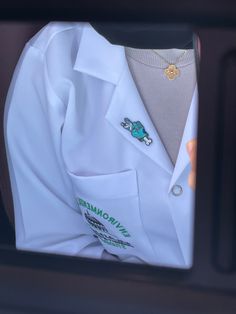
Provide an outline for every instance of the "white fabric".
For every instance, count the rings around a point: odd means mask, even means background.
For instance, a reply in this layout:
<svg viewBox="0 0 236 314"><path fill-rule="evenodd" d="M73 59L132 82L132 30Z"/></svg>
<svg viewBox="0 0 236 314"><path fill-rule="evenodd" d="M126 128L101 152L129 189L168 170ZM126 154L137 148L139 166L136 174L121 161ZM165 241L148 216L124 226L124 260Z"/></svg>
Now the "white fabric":
<svg viewBox="0 0 236 314"><path fill-rule="evenodd" d="M26 46L16 69L7 100L5 116L5 134L14 202L17 248L22 249L99 258L103 258L105 251L118 256L119 260L179 267L190 267L192 260L193 201L194 195L186 182L190 169L189 158L185 146L187 141L196 136L197 88L195 91L188 116L176 165L174 168L146 111L128 68L124 52L124 47L113 45L101 36L87 23L51 23L33 38ZM141 121L153 142L149 147L130 134L120 123L127 117L132 121ZM179 196L174 196L170 191L175 184L182 185L183 193Z"/></svg>

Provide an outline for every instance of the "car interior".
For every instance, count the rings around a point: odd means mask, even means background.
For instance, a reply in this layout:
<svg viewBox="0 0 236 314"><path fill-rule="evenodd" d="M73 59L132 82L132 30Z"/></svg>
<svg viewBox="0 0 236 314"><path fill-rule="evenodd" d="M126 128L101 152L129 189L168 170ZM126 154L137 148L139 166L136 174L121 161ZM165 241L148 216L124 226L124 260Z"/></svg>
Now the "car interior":
<svg viewBox="0 0 236 314"><path fill-rule="evenodd" d="M236 96L236 4L225 4L219 1L214 1L215 11L210 4L203 1L174 4L150 1L150 7L145 7L145 3L139 3L135 9L135 14L131 14L134 10L132 1L126 1L126 6L116 2L112 6L105 0L101 6L91 3L67 1L65 10L65 2L61 0L57 2L40 3L36 10L25 1L20 9L14 1L0 5L0 40L3 44L0 53L1 70L0 75L0 115L2 123L2 132L0 132L0 189L1 193L0 212L0 313L109 313L122 313L201 314L233 314L236 310L236 258L235 254L236 242L235 230L236 220L235 208L236 140L235 106ZM201 43L201 60L198 65L199 107L198 129L197 178L194 231L194 260L192 269L184 270L161 267L102 261L76 257L21 251L15 250L14 214L3 132L4 106L8 88L18 59L25 44L49 20L70 20L91 21L95 28L113 43L127 45L131 43L139 47L148 47L157 39L156 20L165 29L165 25L174 20L175 29L184 28L192 31ZM165 37L158 45L165 44ZM177 40L177 33L172 40ZM126 30L129 24L131 31Z"/></svg>

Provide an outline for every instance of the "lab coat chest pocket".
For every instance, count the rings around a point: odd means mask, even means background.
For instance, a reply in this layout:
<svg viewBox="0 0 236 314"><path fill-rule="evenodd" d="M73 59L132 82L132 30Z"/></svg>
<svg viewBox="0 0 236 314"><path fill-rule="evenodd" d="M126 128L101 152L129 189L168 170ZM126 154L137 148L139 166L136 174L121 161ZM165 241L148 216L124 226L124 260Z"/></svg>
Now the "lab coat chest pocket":
<svg viewBox="0 0 236 314"><path fill-rule="evenodd" d="M94 235L98 238L107 251L120 256L129 255L140 257L145 260L150 253L150 245L147 237L143 229L142 223L139 210L139 199L136 170L130 170L113 174L85 177L76 175L69 173L72 180L76 199L85 221L93 231Z"/></svg>

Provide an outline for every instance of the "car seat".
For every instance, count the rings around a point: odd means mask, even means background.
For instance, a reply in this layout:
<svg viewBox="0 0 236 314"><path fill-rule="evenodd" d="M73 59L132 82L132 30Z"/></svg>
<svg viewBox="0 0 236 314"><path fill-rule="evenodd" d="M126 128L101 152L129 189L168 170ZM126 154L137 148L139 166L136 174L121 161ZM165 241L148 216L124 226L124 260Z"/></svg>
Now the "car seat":
<svg viewBox="0 0 236 314"><path fill-rule="evenodd" d="M14 22L0 22L0 40L1 44L0 55L0 65L1 63L0 80L1 84L0 91L0 115L1 121L0 144L0 188L2 199L2 205L0 209L0 239L7 236L5 233L9 234L9 238L12 238L14 223L14 213L11 189L6 155L4 139L3 123L4 115L4 106L8 90L14 70L20 55L26 43L45 23L39 22L30 23Z"/></svg>

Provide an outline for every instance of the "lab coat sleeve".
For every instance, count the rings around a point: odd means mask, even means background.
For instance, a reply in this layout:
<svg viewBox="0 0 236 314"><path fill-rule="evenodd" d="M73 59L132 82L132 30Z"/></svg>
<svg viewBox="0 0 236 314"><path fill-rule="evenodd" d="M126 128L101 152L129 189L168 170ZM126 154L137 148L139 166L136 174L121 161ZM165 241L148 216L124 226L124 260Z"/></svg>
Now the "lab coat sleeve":
<svg viewBox="0 0 236 314"><path fill-rule="evenodd" d="M17 66L8 94L5 110L5 138L14 205L16 234L16 247L20 249L97 258L107 257L103 247L93 235L90 229L83 220L81 213L77 206L72 190L71 183L65 170L60 150L61 132L66 111L66 107L53 90L47 75L47 68L42 52L38 49L27 44Z"/></svg>

